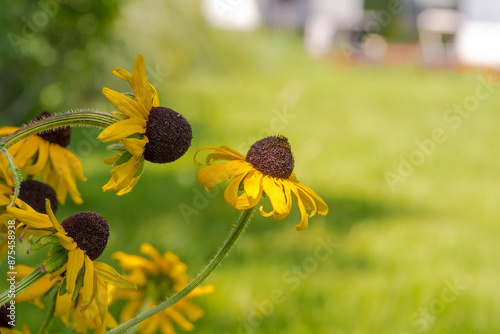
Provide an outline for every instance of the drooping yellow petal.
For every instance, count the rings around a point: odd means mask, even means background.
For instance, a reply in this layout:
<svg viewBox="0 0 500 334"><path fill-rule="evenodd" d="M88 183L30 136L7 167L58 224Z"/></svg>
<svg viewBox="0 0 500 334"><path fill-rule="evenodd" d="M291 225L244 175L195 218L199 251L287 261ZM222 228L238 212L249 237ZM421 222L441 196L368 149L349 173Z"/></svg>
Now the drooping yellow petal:
<svg viewBox="0 0 500 334"><path fill-rule="evenodd" d="M98 308L101 321L104 322L106 318L108 311L108 291L107 284L104 280L97 278L97 283L96 302L97 308Z"/></svg>
<svg viewBox="0 0 500 334"><path fill-rule="evenodd" d="M299 193L295 185L296 184L290 183L290 187L293 195L298 204L301 215L301 220L299 224L295 225L295 230L300 231L305 230L308 226L308 219L309 217L306 210L305 206L304 206Z"/></svg>
<svg viewBox="0 0 500 334"><path fill-rule="evenodd" d="M85 266L85 270L83 287L82 296L82 305L84 306L88 305L91 301L93 296L94 290L94 280L96 279L94 273L94 265L92 260L87 256L85 256L84 260Z"/></svg>
<svg viewBox="0 0 500 334"><path fill-rule="evenodd" d="M206 164L211 165L214 161L223 160L245 160L245 157L239 153L225 146L220 147L210 146L204 146L196 151L194 157L194 162L197 167L202 165L196 159L197 154L201 151L206 150L213 150L216 152L209 153L206 158Z"/></svg>
<svg viewBox="0 0 500 334"><path fill-rule="evenodd" d="M70 237L60 232L59 232L55 234L58 238L62 246L67 250L74 250L77 246L77 245L73 238Z"/></svg>
<svg viewBox="0 0 500 334"><path fill-rule="evenodd" d="M238 192L239 186L242 181L246 176L246 174L241 174L234 177L234 178L229 184L226 188L224 192L224 198L227 203L235 208L239 210L237 206Z"/></svg>
<svg viewBox="0 0 500 334"><path fill-rule="evenodd" d="M38 149L38 157L36 163L29 166L25 168L25 171L27 175L35 175L41 172L48 162L49 160L49 150L50 142L46 141L41 141L39 146Z"/></svg>
<svg viewBox="0 0 500 334"><path fill-rule="evenodd" d="M68 150L66 150L66 156L68 160L71 164L74 170L76 177L82 181L86 181L87 180L83 172L83 167L80 161L76 156L75 154Z"/></svg>
<svg viewBox="0 0 500 334"><path fill-rule="evenodd" d="M49 154L52 165L57 174L60 179L58 184L64 184L64 186L69 192L71 197L75 204L79 204L83 203L81 196L77 188L75 176L70 166L70 162L67 156L67 150L57 144L51 144L49 150ZM61 188L57 187L56 192Z"/></svg>
<svg viewBox="0 0 500 334"><path fill-rule="evenodd" d="M259 197L262 192L262 181L263 175L261 172L257 171L250 171L247 177L245 178L244 183L244 189L246 194L251 198L255 198Z"/></svg>
<svg viewBox="0 0 500 334"><path fill-rule="evenodd" d="M303 190L313 197L316 200L318 209L318 214L323 216L327 214L328 212L328 207L322 198L313 191L312 189L297 181L292 181L297 187Z"/></svg>
<svg viewBox="0 0 500 334"><path fill-rule="evenodd" d="M232 176L244 174L251 170L253 168L251 164L245 161L239 160L234 160L232 161L224 162L204 167L198 171L197 178L199 185L204 185L209 188L212 188Z"/></svg>
<svg viewBox="0 0 500 334"><path fill-rule="evenodd" d="M59 295L59 290L56 299L56 308L54 314L55 316L59 317L66 318L71 308L72 300L72 295L67 293L62 295Z"/></svg>
<svg viewBox="0 0 500 334"><path fill-rule="evenodd" d="M97 139L103 142L109 142L114 141L121 140L130 136L136 133L143 134L146 130L146 121L143 119L135 118L131 118L125 120L119 121L111 125L106 128L98 135Z"/></svg>
<svg viewBox="0 0 500 334"><path fill-rule="evenodd" d="M266 193L270 200L274 210L279 214L283 214L289 212L285 197L284 191L282 185L277 182L275 178L266 175L263 178L262 183L265 194Z"/></svg>
<svg viewBox="0 0 500 334"><path fill-rule="evenodd" d="M136 285L132 282L129 281L117 273L115 269L105 263L101 262L94 261L94 265L95 275L102 280L119 288L130 289L135 289Z"/></svg>
<svg viewBox="0 0 500 334"><path fill-rule="evenodd" d="M74 291L77 278L78 278L78 274L82 267L84 262L85 253L80 248L76 248L69 251L68 254L68 267L66 273L66 289L68 294L72 295Z"/></svg>

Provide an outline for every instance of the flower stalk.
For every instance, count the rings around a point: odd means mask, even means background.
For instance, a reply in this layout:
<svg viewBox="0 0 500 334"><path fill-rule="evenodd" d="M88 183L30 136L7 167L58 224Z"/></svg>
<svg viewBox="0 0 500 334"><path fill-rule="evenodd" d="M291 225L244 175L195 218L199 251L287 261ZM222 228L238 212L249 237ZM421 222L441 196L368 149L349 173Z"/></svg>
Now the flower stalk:
<svg viewBox="0 0 500 334"><path fill-rule="evenodd" d="M12 157L8 152L8 148L21 141L31 136L45 131L68 126L88 126L101 128L105 128L120 120L110 114L96 111L78 111L76 112L70 112L56 115L38 120L22 127L16 131L0 139L0 154L5 154L9 163L9 170L14 174L14 190L13 199L8 207L12 207L19 194L20 188L20 184L22 181L22 176L19 170L16 166Z"/></svg>
<svg viewBox="0 0 500 334"><path fill-rule="evenodd" d="M58 292L57 290L56 290L52 299L52 303L48 314L41 328L40 329L39 334L48 334L54 317L56 307L56 303Z"/></svg>
<svg viewBox="0 0 500 334"><path fill-rule="evenodd" d="M43 272L37 269L20 281L15 285L15 293L9 289L0 294L0 306L4 305L31 286L44 277L48 273Z"/></svg>
<svg viewBox="0 0 500 334"><path fill-rule="evenodd" d="M0 141L0 148L8 148L20 141L41 132L67 126L89 126L101 128L105 128L113 124L119 120L110 114L96 111L77 111L54 115L29 124L22 127L18 130L7 136L3 137Z"/></svg>
<svg viewBox="0 0 500 334"><path fill-rule="evenodd" d="M142 313L134 318L119 326L106 332L108 334L116 334L123 333L129 329L143 321L168 308L184 298L203 282L218 266L228 254L246 228L255 209L255 207L253 207L244 211L243 212L238 222L229 236L210 263L182 290L168 299L151 309Z"/></svg>

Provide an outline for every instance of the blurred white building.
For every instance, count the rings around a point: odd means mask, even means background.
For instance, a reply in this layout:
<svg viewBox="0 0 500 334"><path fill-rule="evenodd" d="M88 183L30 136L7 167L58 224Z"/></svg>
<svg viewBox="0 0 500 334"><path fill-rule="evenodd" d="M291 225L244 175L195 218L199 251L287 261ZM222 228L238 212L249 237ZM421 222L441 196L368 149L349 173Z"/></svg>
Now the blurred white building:
<svg viewBox="0 0 500 334"><path fill-rule="evenodd" d="M351 31L356 30L363 20L364 10L364 0L309 0L309 11L305 25L305 48L309 54L315 57L320 57L326 55L332 48L336 34L341 30Z"/></svg>
<svg viewBox="0 0 500 334"><path fill-rule="evenodd" d="M456 54L459 62L466 65L495 67L500 68L500 0L462 0L460 4L460 11L462 15L462 22L458 29L456 41Z"/></svg>

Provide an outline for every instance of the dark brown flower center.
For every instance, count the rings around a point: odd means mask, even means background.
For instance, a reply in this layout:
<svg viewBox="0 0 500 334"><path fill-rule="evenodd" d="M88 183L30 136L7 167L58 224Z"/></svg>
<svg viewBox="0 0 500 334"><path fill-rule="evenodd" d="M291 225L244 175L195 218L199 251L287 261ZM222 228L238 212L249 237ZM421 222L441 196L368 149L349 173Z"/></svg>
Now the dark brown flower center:
<svg viewBox="0 0 500 334"><path fill-rule="evenodd" d="M153 107L148 118L146 130L145 134L149 141L145 146L144 157L146 160L154 163L167 163L175 161L184 155L191 145L192 135L192 130L190 125L186 119L180 114L169 108L159 107Z"/></svg>
<svg viewBox="0 0 500 334"><path fill-rule="evenodd" d="M102 253L106 247L109 236L109 227L105 219L97 213L89 212L79 212L65 219L61 224L61 225L70 237L72 237L80 249L84 250L91 260L97 259Z"/></svg>
<svg viewBox="0 0 500 334"><path fill-rule="evenodd" d="M15 310L14 308L12 312L7 309L7 306L12 304L9 303L4 305L0 307L0 328L5 328L12 329L14 326L8 323L11 322L15 323ZM13 315L13 318L9 317L9 315Z"/></svg>
<svg viewBox="0 0 500 334"><path fill-rule="evenodd" d="M265 175L280 178L289 178L293 171L294 167L294 159L290 145L286 137L282 136L270 136L254 143L249 150L246 157L246 161L250 163L259 171Z"/></svg>
<svg viewBox="0 0 500 334"><path fill-rule="evenodd" d="M21 182L20 189L19 198L23 201L29 205L36 211L40 213L47 214L46 210L45 199L49 199L51 206L53 212L55 213L58 209L59 202L58 204L56 193L52 187L41 182L34 180L27 180Z"/></svg>
<svg viewBox="0 0 500 334"><path fill-rule="evenodd" d="M71 127L62 127L61 128L45 131L38 134L37 135L50 142L50 143L54 143L59 145L63 147L67 147L70 143L71 139ZM36 117L33 121L37 121L52 116L51 112L45 111L40 114L40 115Z"/></svg>

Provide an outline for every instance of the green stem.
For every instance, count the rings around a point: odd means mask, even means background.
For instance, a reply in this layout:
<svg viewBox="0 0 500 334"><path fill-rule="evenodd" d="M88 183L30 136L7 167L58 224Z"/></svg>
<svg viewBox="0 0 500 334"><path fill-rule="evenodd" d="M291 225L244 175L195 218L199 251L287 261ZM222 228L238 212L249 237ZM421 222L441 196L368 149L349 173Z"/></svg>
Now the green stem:
<svg viewBox="0 0 500 334"><path fill-rule="evenodd" d="M58 293L58 292L57 288L52 299L52 304L46 319L45 320L39 332L39 334L45 334L49 333L50 326L52 325L52 320L53 320L56 307L56 301Z"/></svg>
<svg viewBox="0 0 500 334"><path fill-rule="evenodd" d="M11 134L4 137L0 140L0 147L4 146L8 148L20 141L38 133L57 128L67 126L90 126L102 128L105 128L113 124L119 120L110 114L96 111L78 111L55 115L40 120L24 126Z"/></svg>
<svg viewBox="0 0 500 334"><path fill-rule="evenodd" d="M13 157L11 155L5 146L1 145L0 146L0 155L3 154L6 156L8 163L9 170L12 172L14 181L14 190L12 202L10 204L7 208L8 208L12 207L15 203L15 202L19 195L20 189L20 184L22 181L22 175L20 171L15 164Z"/></svg>
<svg viewBox="0 0 500 334"><path fill-rule="evenodd" d="M123 324L113 329L109 330L106 334L114 334L123 333L127 330L154 315L168 308L184 298L204 281L217 267L223 259L224 259L235 244L238 239L243 233L249 222L255 208L254 207L244 211L235 227L226 241L216 255L207 266L199 273L197 277L193 280L182 290L160 304Z"/></svg>
<svg viewBox="0 0 500 334"><path fill-rule="evenodd" d="M4 305L28 288L39 280L46 275L46 272L42 272L38 269L37 269L20 281L15 285L15 294L9 289L0 294L0 306Z"/></svg>

